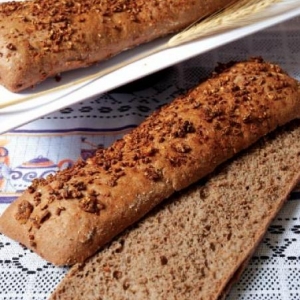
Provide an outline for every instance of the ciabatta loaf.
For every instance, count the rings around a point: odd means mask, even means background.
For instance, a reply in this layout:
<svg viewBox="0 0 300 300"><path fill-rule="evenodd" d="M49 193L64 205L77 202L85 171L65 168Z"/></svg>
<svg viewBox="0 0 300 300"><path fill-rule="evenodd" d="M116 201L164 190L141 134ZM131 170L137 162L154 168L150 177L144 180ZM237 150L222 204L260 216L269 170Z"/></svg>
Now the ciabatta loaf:
<svg viewBox="0 0 300 300"><path fill-rule="evenodd" d="M57 265L70 264L83 261L127 227L138 220L163 200L175 192L183 189L210 173L220 164L247 147L272 130L300 116L300 95L297 81L285 74L278 66L264 62L258 58L247 62L236 63L222 67L208 79L184 95L179 97L150 116L142 124L106 149L99 150L94 157L85 162L79 162L72 167L46 179L35 180L22 196L9 206L0 218L0 231L30 248L49 261Z"/></svg>
<svg viewBox="0 0 300 300"><path fill-rule="evenodd" d="M114 300L159 300L172 299L188 300L192 299L203 300L214 300L221 299L242 269L266 231L268 226L280 209L291 191L300 179L300 121L298 121L263 139L252 148L220 168L204 183L198 183L173 197L133 227L127 230L101 251L86 262L73 267L52 294L50 300L93 300L97 299Z"/></svg>
<svg viewBox="0 0 300 300"><path fill-rule="evenodd" d="M0 83L12 91L20 91L42 81L46 78L68 70L88 66L109 58L127 49L183 29L194 22L228 5L233 0L165 0L161 1L155 0L70 0L66 1L58 0L32 0L18 2L0 3Z"/></svg>

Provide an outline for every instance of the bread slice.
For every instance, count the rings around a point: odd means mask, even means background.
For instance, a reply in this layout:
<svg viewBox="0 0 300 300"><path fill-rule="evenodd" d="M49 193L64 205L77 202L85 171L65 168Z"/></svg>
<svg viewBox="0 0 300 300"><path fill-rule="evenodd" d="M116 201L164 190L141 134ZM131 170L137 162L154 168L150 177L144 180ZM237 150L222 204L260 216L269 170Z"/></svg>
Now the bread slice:
<svg viewBox="0 0 300 300"><path fill-rule="evenodd" d="M87 300L104 299L122 300L127 299L178 299L182 300L189 299L208 300L221 298L244 266L263 236L268 226L284 203L291 191L300 179L300 119L257 142L255 146L219 168L214 174L204 182L200 182L171 198L136 225L127 230L102 250L83 264L77 264L70 271L52 294L50 300L67 299L83 299Z"/></svg>

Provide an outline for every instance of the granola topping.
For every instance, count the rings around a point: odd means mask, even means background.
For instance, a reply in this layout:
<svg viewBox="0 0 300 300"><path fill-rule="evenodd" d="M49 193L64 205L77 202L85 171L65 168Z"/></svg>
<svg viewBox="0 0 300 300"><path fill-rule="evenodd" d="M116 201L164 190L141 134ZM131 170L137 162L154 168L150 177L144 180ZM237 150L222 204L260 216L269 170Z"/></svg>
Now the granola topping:
<svg viewBox="0 0 300 300"><path fill-rule="evenodd" d="M29 202L27 200L23 200L23 201L19 203L18 208L18 210L15 216L16 220L18 220L21 224L25 224L28 220L30 217L33 210L33 205Z"/></svg>

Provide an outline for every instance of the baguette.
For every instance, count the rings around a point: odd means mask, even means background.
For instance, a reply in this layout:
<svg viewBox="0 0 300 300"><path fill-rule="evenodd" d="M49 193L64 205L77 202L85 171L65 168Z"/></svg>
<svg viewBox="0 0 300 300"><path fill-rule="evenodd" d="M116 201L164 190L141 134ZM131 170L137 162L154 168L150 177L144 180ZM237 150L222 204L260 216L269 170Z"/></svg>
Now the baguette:
<svg viewBox="0 0 300 300"><path fill-rule="evenodd" d="M264 235L268 226L284 203L290 193L300 179L300 119L259 142L253 147L219 168L204 182L199 182L186 190L173 196L139 222L120 235L102 250L84 263L75 265L52 293L50 300L81 300L109 299L118 300L134 299L151 300L175 299L186 300L190 299L207 300L224 299L231 286L241 274L256 247Z"/></svg>
<svg viewBox="0 0 300 300"><path fill-rule="evenodd" d="M178 32L194 22L221 9L230 4L234 0L166 0L162 1L154 0L70 0L66 1L48 0L43 1L37 0L29 1L0 3L0 83L13 92L21 91L42 81L48 77L56 75L62 72L91 65L109 58L124 50L128 49L174 32Z"/></svg>
<svg viewBox="0 0 300 300"><path fill-rule="evenodd" d="M212 76L184 95L179 97L147 118L142 124L106 149L101 149L87 161L80 161L69 169L60 171L55 176L34 180L31 186L13 203L9 206L0 218L0 232L20 242L47 260L56 265L68 265L83 261L127 227L141 218L163 200L175 192L183 189L210 173L220 164L247 147L272 130L300 116L300 96L298 82L290 77L277 66L258 59L221 66Z"/></svg>

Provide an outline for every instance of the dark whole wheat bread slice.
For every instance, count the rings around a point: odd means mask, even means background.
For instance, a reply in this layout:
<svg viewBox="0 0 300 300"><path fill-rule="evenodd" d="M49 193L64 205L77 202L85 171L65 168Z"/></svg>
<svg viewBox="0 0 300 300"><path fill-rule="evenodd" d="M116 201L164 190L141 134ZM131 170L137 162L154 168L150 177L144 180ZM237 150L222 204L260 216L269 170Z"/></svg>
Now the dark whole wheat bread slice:
<svg viewBox="0 0 300 300"><path fill-rule="evenodd" d="M289 194L300 179L300 120L297 120L262 139L253 147L222 166L204 182L199 183L176 195L155 210L140 222L127 230L85 263L73 266L69 272L52 294L50 299L82 299L86 300L103 299L151 299L155 300L164 299L199 299L209 300L222 298L239 272L243 268L265 233L268 226L283 205Z"/></svg>

